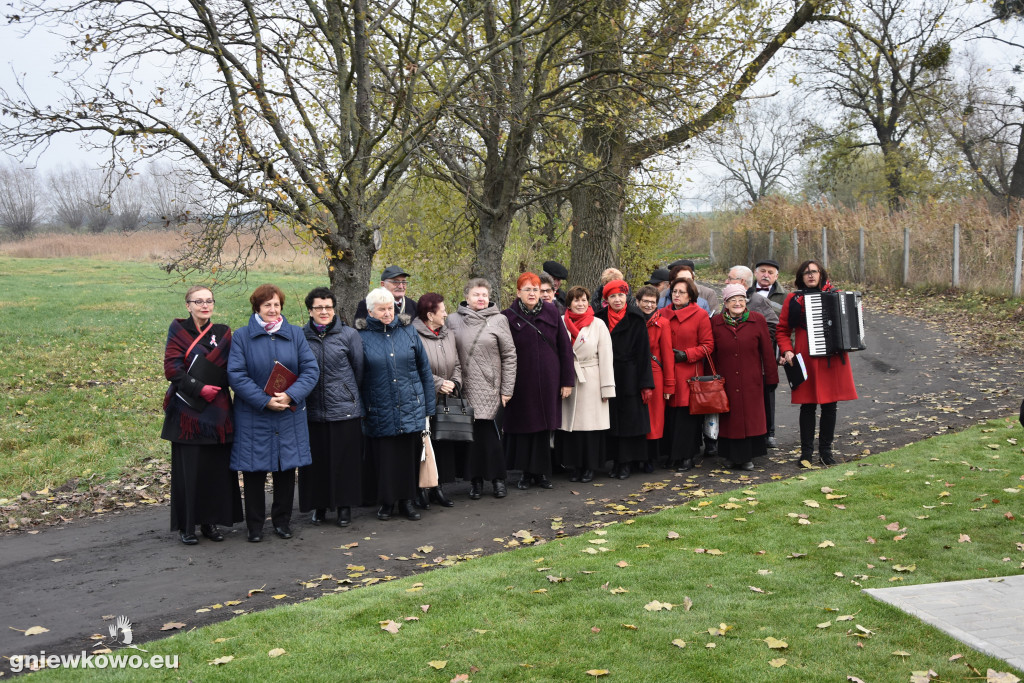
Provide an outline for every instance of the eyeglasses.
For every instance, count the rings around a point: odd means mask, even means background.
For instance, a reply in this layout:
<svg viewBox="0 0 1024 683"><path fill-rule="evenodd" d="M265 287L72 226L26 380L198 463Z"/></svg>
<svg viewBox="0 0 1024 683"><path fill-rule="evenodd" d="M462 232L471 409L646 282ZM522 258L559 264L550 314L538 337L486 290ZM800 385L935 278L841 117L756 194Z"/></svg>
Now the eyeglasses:
<svg viewBox="0 0 1024 683"><path fill-rule="evenodd" d="M537 293L541 292L539 288L523 288L519 290L520 292L529 293Z"/></svg>
<svg viewBox="0 0 1024 683"><path fill-rule="evenodd" d="M334 310L334 306L330 305L322 305L318 306L314 306L310 309L316 312L329 312Z"/></svg>
<svg viewBox="0 0 1024 683"><path fill-rule="evenodd" d="M205 305L215 305L215 299L195 299L194 300L190 300L187 302L198 306Z"/></svg>
<svg viewBox="0 0 1024 683"><path fill-rule="evenodd" d="M682 289L672 290L671 295L674 297L678 296L689 295L689 291Z"/></svg>
<svg viewBox="0 0 1024 683"><path fill-rule="evenodd" d="M405 280L388 279L384 281L398 287L406 287L409 281Z"/></svg>
<svg viewBox="0 0 1024 683"><path fill-rule="evenodd" d="M554 291L550 288L541 288L540 291L541 294L549 294L553 292Z"/></svg>
<svg viewBox="0 0 1024 683"><path fill-rule="evenodd" d="M652 299L643 299L639 301L639 306L655 306L657 303L657 301Z"/></svg>

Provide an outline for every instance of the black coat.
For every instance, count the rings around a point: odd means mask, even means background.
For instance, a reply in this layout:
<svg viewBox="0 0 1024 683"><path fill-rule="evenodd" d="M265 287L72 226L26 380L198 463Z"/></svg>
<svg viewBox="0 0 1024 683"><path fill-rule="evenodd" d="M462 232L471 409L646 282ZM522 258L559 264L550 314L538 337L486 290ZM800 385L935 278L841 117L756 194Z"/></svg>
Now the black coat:
<svg viewBox="0 0 1024 683"><path fill-rule="evenodd" d="M317 385L307 398L307 419L311 422L332 422L363 417L364 411L358 387L362 379L364 358L361 338L355 330L336 318L333 325L322 334L318 333L310 321L303 329L307 341L320 369L320 376Z"/></svg>
<svg viewBox="0 0 1024 683"><path fill-rule="evenodd" d="M610 419L610 434L618 436L635 436L646 435L650 430L648 406L642 402L641 389L654 389L654 381L650 358L649 342L646 321L639 309L632 305L627 305L626 314L611 332L614 371L616 388L616 396L609 401ZM608 309L601 309L594 315L608 325Z"/></svg>

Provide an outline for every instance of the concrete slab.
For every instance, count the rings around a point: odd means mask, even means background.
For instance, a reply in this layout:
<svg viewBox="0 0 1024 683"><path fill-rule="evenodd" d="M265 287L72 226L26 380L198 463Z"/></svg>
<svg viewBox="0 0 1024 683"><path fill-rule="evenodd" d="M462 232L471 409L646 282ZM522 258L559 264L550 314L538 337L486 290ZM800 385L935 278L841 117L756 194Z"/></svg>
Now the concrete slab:
<svg viewBox="0 0 1024 683"><path fill-rule="evenodd" d="M864 590L869 595L913 615L979 651L1003 659L1017 669L1024 670L1024 575Z"/></svg>

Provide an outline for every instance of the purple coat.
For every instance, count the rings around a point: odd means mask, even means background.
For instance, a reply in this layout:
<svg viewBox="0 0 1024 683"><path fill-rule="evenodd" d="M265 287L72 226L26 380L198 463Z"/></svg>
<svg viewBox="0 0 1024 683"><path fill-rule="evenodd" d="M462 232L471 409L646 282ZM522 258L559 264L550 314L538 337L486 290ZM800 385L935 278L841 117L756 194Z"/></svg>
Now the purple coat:
<svg viewBox="0 0 1024 683"><path fill-rule="evenodd" d="M517 355L517 372L514 392L505 409L503 427L505 432L525 434L557 429L561 426L561 410L560 387L575 387L575 376L572 348L569 335L554 305L545 303L537 315L524 314L517 299L503 314L507 316Z"/></svg>

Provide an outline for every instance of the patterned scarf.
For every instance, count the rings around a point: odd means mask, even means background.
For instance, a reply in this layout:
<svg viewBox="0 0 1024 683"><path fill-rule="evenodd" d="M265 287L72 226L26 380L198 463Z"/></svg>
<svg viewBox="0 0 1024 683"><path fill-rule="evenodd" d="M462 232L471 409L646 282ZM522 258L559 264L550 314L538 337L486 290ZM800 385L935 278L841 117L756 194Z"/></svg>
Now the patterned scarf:
<svg viewBox="0 0 1024 683"><path fill-rule="evenodd" d="M727 313L723 316L723 318L726 324L735 327L742 323L746 322L749 317L749 311L745 311L738 319L733 318L731 314Z"/></svg>
<svg viewBox="0 0 1024 683"><path fill-rule="evenodd" d="M231 329L226 326L216 326L223 328L220 338L216 339L216 334L207 334L195 345L186 359L184 354L199 333L192 318L174 320L169 329L164 358L165 376L171 378L171 383L165 395L163 408L172 419L177 415L182 438L187 439L199 437L214 438L220 443L225 443L229 435L233 433L232 411L229 391L225 385L214 400L201 411L196 411L175 396L177 385L187 377L187 369L196 356L203 355L211 362L226 369L231 339Z"/></svg>
<svg viewBox="0 0 1024 683"><path fill-rule="evenodd" d="M281 327L284 321L284 316L279 317L277 321L273 323L268 323L262 320L258 313L254 313L254 316L257 322L270 334L277 332Z"/></svg>

